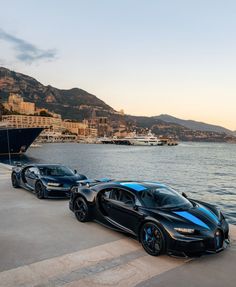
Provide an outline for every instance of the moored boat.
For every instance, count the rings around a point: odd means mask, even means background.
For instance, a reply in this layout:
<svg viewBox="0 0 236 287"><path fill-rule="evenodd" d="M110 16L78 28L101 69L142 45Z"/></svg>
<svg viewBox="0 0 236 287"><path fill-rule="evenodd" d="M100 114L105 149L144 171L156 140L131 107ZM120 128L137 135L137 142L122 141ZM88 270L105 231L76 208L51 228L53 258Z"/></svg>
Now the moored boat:
<svg viewBox="0 0 236 287"><path fill-rule="evenodd" d="M29 147L42 131L44 129L42 128L14 128L0 127L0 156L5 156L11 154L21 154L26 152Z"/></svg>
<svg viewBox="0 0 236 287"><path fill-rule="evenodd" d="M162 145L161 141L154 135L149 131L148 134L144 135L138 135L135 133L134 132L133 136L122 138L124 139L118 139L114 140L115 145L116 144L127 145L144 146L155 146Z"/></svg>

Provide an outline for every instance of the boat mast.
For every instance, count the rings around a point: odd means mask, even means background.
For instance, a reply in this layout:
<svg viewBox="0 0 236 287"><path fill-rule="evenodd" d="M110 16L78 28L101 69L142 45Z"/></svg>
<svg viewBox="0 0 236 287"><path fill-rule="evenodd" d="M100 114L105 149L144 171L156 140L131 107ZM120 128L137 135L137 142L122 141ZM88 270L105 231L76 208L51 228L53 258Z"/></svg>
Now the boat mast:
<svg viewBox="0 0 236 287"><path fill-rule="evenodd" d="M0 96L0 121L2 121L2 120L3 106L1 100L1 94Z"/></svg>

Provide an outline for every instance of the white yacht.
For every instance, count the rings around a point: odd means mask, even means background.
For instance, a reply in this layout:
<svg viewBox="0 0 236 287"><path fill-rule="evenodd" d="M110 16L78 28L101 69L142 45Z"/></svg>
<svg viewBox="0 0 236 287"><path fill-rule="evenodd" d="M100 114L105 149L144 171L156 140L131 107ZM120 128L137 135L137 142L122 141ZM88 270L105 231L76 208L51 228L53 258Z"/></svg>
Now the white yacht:
<svg viewBox="0 0 236 287"><path fill-rule="evenodd" d="M118 139L114 140L115 145L116 144L127 145L144 146L154 146L163 145L163 143L154 135L149 131L150 132L146 135L138 135L135 133L134 132L133 136L127 137L122 139Z"/></svg>

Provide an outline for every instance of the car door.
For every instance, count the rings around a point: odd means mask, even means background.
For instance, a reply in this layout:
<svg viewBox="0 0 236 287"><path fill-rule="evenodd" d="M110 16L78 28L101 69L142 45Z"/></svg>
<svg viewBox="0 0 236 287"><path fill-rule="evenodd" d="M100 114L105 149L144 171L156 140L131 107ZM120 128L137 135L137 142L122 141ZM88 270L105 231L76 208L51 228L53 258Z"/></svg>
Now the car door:
<svg viewBox="0 0 236 287"><path fill-rule="evenodd" d="M118 188L112 188L105 191L104 194L103 201L102 205L107 215L108 219L111 223L124 230L131 233L136 234L139 223L143 217L142 213L136 207L136 203L137 199L132 193L124 189Z"/></svg>
<svg viewBox="0 0 236 287"><path fill-rule="evenodd" d="M27 185L30 189L34 189L36 180L38 179L39 172L37 168L35 167L31 167L29 168L25 171L26 186Z"/></svg>

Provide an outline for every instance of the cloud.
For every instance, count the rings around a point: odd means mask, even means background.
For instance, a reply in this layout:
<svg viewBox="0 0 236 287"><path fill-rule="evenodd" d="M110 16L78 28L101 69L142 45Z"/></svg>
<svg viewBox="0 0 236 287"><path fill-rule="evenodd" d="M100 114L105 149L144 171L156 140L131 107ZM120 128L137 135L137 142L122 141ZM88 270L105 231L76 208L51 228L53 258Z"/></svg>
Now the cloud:
<svg viewBox="0 0 236 287"><path fill-rule="evenodd" d="M2 38L2 40L12 44L14 48L15 51L17 52L16 57L19 60L26 63L31 64L31 63L36 61L45 60L47 61L55 59L56 55L56 51L54 50L44 50L40 49L34 45L22 39L16 37L12 35L5 32L4 30L0 29L0 41Z"/></svg>

